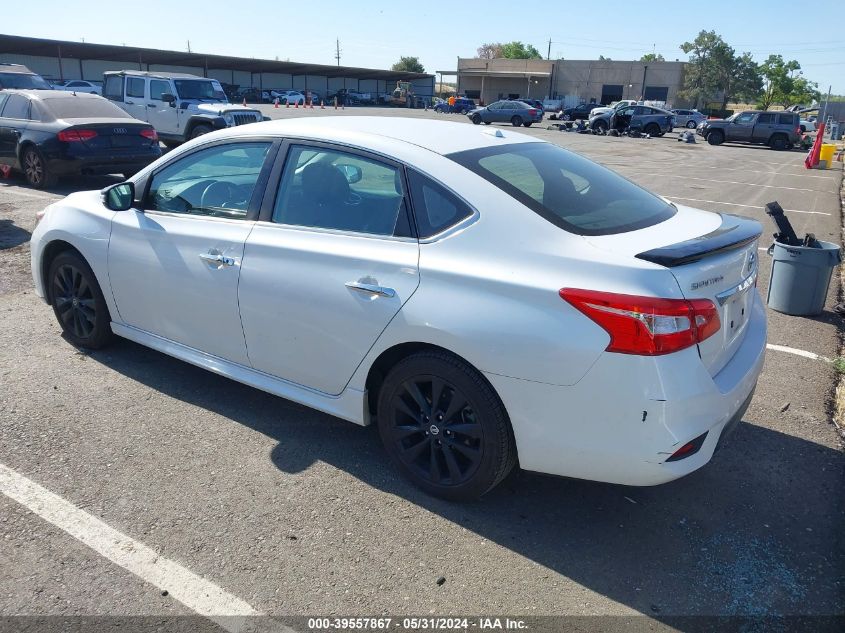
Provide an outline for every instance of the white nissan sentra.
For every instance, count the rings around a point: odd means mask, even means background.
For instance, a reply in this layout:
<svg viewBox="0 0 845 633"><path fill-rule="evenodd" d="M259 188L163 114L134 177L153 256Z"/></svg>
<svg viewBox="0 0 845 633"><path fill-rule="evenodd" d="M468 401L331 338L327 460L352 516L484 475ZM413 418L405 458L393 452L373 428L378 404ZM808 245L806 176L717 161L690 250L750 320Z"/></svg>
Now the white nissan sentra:
<svg viewBox="0 0 845 633"><path fill-rule="evenodd" d="M376 423L390 459L403 474L430 494L459 500L480 496L498 484L516 464L531 471L630 485L655 485L681 477L705 465L748 407L764 360L767 321L756 287L759 223L674 205L573 152L519 133L454 123L399 118L329 117L252 124L205 135L160 158L129 181L102 190L75 193L47 208L32 237L32 270L38 294L51 304L68 342L96 350L118 335L241 382L362 425Z"/></svg>

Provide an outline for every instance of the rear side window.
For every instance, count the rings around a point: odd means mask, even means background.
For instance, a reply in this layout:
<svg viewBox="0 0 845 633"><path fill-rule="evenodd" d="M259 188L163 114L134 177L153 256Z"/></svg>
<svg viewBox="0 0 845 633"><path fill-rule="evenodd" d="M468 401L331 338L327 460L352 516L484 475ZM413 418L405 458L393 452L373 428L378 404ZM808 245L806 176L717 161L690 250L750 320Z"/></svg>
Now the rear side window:
<svg viewBox="0 0 845 633"><path fill-rule="evenodd" d="M798 125L797 116L793 114L779 114L779 124L784 125L788 125L797 126Z"/></svg>
<svg viewBox="0 0 845 633"><path fill-rule="evenodd" d="M11 94L6 102L2 112L2 118L21 119L29 119L30 103L28 99L18 94Z"/></svg>
<svg viewBox="0 0 845 633"><path fill-rule="evenodd" d="M127 84L126 91L127 97L144 98L145 80L142 78L129 77L127 80Z"/></svg>
<svg viewBox="0 0 845 633"><path fill-rule="evenodd" d="M549 143L520 143L458 152L447 157L482 177L556 226L576 234L585 235L603 235L627 232L658 224L675 215L675 208L658 197L615 173L587 159Z"/></svg>
<svg viewBox="0 0 845 633"><path fill-rule="evenodd" d="M418 237L427 238L444 231L462 221L473 213L472 209L457 197L442 186L431 179L413 170L408 170L408 176L412 202L418 230Z"/></svg>
<svg viewBox="0 0 845 633"><path fill-rule="evenodd" d="M111 75L106 78L103 91L103 96L109 99L116 100L123 100L123 77L119 75Z"/></svg>

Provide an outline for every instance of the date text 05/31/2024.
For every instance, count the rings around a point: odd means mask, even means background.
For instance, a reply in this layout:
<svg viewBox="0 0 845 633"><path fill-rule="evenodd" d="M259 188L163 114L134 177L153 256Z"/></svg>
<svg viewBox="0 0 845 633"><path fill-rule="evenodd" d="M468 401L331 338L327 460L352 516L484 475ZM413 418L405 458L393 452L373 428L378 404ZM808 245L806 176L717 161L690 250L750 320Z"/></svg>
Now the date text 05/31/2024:
<svg viewBox="0 0 845 633"><path fill-rule="evenodd" d="M401 618L379 617L358 617L340 618L316 617L308 619L308 629L313 633L325 631L382 630L417 631L428 630L439 631L504 630L528 630L528 626L525 621L518 619L491 617L468 618L464 617L405 617Z"/></svg>

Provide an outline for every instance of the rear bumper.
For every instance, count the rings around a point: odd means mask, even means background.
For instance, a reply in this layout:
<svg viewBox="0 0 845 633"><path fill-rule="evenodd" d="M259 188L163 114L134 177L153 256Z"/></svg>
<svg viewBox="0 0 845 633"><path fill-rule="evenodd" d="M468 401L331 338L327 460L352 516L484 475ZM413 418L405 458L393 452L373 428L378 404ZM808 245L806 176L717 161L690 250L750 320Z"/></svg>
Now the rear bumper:
<svg viewBox="0 0 845 633"><path fill-rule="evenodd" d="M709 462L723 435L739 422L751 399L765 358L766 332L765 311L757 292L745 339L732 359L716 376L711 377L702 363L695 347L665 356L651 358L605 353L576 385L564 387L487 374L506 406L513 426L521 467L528 470L558 475L620 484L644 486L664 483L691 473ZM679 447L706 433L700 450L686 458L670 462L666 461Z"/></svg>
<svg viewBox="0 0 845 633"><path fill-rule="evenodd" d="M99 154L88 156L67 156L48 159L48 168L53 173L60 176L84 174L98 175L139 171L161 156L161 152L158 148L156 152L151 150L129 154Z"/></svg>

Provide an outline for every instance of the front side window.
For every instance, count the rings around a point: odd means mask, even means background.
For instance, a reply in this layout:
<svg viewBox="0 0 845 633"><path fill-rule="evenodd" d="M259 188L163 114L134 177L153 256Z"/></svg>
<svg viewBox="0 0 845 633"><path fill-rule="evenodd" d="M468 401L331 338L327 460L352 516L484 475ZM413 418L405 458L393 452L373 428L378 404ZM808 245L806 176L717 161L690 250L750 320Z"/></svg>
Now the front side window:
<svg viewBox="0 0 845 633"><path fill-rule="evenodd" d="M144 78L130 77L127 80L127 86L126 91L127 97L144 98L145 82Z"/></svg>
<svg viewBox="0 0 845 633"><path fill-rule="evenodd" d="M150 100L160 100L163 94L171 92L169 83L167 81L157 80L150 80Z"/></svg>
<svg viewBox="0 0 845 633"><path fill-rule="evenodd" d="M246 218L253 192L271 143L267 142L247 142L219 145L193 153L166 166L154 175L145 202L145 209L178 213L238 219Z"/></svg>
<svg viewBox="0 0 845 633"><path fill-rule="evenodd" d="M189 79L182 80L176 79L174 82L179 98L185 100L197 100L217 102L225 102L226 98L221 86L217 81L211 80Z"/></svg>
<svg viewBox="0 0 845 633"><path fill-rule="evenodd" d="M747 112L739 115L735 120L737 124L747 125L751 123L755 117L754 113Z"/></svg>
<svg viewBox="0 0 845 633"><path fill-rule="evenodd" d="M447 157L482 177L556 226L579 235L603 235L627 232L658 224L676 214L675 208L658 197L615 173L589 160L550 143L521 143L456 152Z"/></svg>
<svg viewBox="0 0 845 633"><path fill-rule="evenodd" d="M276 201L272 219L276 223L388 236L409 236L410 230L400 170L396 167L359 155L337 150L310 146L292 146L289 152Z"/></svg>

